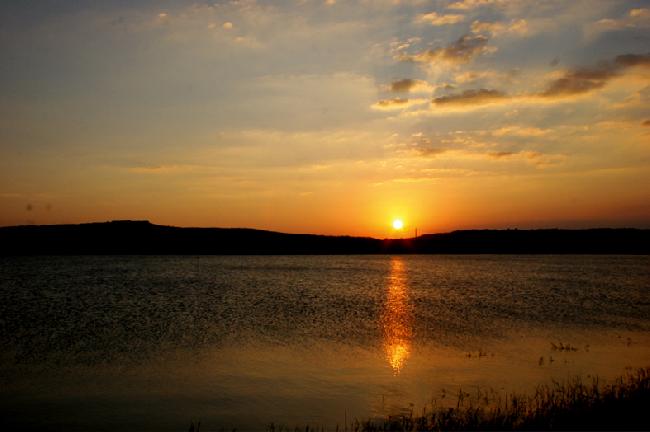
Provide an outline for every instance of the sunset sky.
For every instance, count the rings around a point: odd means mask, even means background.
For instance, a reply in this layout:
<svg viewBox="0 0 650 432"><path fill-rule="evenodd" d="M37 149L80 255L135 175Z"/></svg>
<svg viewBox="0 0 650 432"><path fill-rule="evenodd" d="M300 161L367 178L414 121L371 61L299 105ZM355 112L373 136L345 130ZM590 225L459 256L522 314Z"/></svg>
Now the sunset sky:
<svg viewBox="0 0 650 432"><path fill-rule="evenodd" d="M535 1L467 0L454 1L382 0L171 2L173 1L13 1L0 3L0 225L70 223L123 219L147 219L155 223L183 226L249 227L289 232L392 236L392 219L403 218L406 231L437 232L464 228L650 226L650 3L646 1Z"/></svg>

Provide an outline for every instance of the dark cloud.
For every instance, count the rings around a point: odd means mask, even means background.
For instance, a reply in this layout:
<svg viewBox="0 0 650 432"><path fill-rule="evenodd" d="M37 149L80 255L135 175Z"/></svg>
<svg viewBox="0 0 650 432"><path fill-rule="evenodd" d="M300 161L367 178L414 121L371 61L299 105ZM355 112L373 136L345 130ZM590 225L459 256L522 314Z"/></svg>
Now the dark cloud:
<svg viewBox="0 0 650 432"><path fill-rule="evenodd" d="M615 62L618 65L625 67L635 66L639 65L643 65L647 66L650 65L650 54L643 55L629 54L621 55L616 57Z"/></svg>
<svg viewBox="0 0 650 432"><path fill-rule="evenodd" d="M444 153L448 151L446 148L434 147L419 146L416 148L420 155L425 156L433 156L438 155Z"/></svg>
<svg viewBox="0 0 650 432"><path fill-rule="evenodd" d="M602 70L579 69L579 70L567 72L564 77L555 80L550 83L547 88L541 95L547 97L580 94L604 87L607 82L618 74L613 70L602 69Z"/></svg>
<svg viewBox="0 0 650 432"><path fill-rule="evenodd" d="M517 153L512 152L503 151L499 152L496 152L488 153L488 156L491 158L497 159L506 158L514 155Z"/></svg>
<svg viewBox="0 0 650 432"><path fill-rule="evenodd" d="M408 92L412 89L420 85L421 85L422 81L413 79L405 78L407 79L396 80L391 83L390 88L392 92Z"/></svg>
<svg viewBox="0 0 650 432"><path fill-rule="evenodd" d="M452 63L465 63L469 61L473 58L488 51L487 43L489 38L483 35L474 35L468 34L461 37L457 40L446 47L426 50L412 55L402 55L399 60L426 63L433 63L439 61L444 61Z"/></svg>
<svg viewBox="0 0 650 432"><path fill-rule="evenodd" d="M503 99L507 97L503 92L497 90L487 89L470 89L472 90L467 90L461 93L435 98L434 98L432 102L437 105L478 105L488 103L496 100Z"/></svg>
<svg viewBox="0 0 650 432"><path fill-rule="evenodd" d="M561 97L586 93L604 87L611 79L620 75L625 68L636 66L646 66L650 65L650 55L627 54L618 56L611 62L604 62L595 67L587 68L579 68L568 71L562 77L550 82L545 91L540 94L544 97Z"/></svg>
<svg viewBox="0 0 650 432"><path fill-rule="evenodd" d="M650 126L650 119L645 121L641 124L644 126Z"/></svg>

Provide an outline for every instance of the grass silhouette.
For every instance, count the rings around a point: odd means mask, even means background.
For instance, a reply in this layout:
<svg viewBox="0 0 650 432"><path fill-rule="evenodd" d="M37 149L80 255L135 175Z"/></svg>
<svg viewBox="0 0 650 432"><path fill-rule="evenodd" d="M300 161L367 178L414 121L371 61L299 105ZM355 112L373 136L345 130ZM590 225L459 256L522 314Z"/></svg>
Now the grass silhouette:
<svg viewBox="0 0 650 432"><path fill-rule="evenodd" d="M472 396L461 389L458 394L456 406L452 408L438 408L416 417L412 414L393 416L387 418L362 421L355 420L351 424L336 427L336 432L424 431L569 430L650 430L650 416L648 412L650 405L650 368L642 368L619 377L610 384L604 384L595 376L587 383L578 377L563 383L554 381L549 385L539 385L533 395L521 395L515 394L499 396L494 391L484 392ZM326 428L307 426L290 428L272 424L266 429L270 432L287 431L320 431Z"/></svg>

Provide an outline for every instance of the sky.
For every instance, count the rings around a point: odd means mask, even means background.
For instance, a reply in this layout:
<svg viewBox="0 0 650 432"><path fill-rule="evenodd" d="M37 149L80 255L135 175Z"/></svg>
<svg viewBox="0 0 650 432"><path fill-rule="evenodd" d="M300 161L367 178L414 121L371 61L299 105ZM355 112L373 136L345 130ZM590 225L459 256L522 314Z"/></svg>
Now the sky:
<svg viewBox="0 0 650 432"><path fill-rule="evenodd" d="M473 228L525 228L650 227L650 1L391 0L321 0L184 2L176 1L2 1L0 3L0 225L73 223L122 219L147 219L154 223L181 226L249 227L287 232L362 235L380 237ZM405 233L395 233L391 226L395 217L404 220Z"/></svg>

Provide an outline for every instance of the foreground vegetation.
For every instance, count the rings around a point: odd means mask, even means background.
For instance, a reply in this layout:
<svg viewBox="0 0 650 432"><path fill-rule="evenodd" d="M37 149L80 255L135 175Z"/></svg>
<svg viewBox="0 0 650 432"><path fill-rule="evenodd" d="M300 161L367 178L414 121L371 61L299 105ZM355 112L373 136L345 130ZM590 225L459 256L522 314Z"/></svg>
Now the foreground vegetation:
<svg viewBox="0 0 650 432"><path fill-rule="evenodd" d="M540 385L533 395L509 395L505 397L495 397L493 392L471 396L460 390L455 408L439 408L417 417L412 414L365 421L355 421L350 425L335 428L339 431L371 432L378 431L439 431L494 430L650 430L650 367L631 372L609 384L603 384L595 377L588 384L577 378L565 383L554 382L550 385ZM308 427L290 428L271 424L268 428L269 432L288 431L317 431L325 429Z"/></svg>

